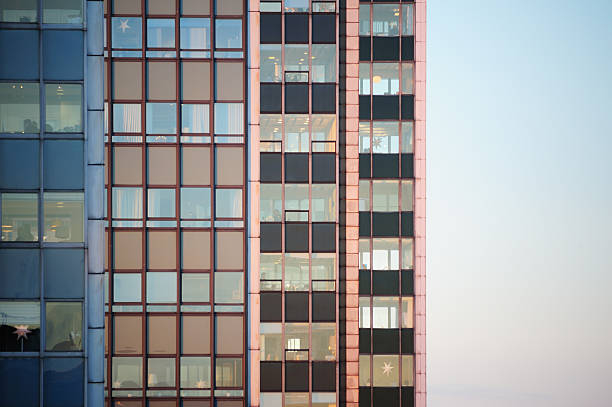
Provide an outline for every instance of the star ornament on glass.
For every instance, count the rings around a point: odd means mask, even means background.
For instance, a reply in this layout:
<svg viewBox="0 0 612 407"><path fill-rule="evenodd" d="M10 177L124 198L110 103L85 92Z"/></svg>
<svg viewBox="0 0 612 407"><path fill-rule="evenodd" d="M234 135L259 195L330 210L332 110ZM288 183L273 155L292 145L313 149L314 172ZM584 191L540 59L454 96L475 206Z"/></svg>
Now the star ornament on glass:
<svg viewBox="0 0 612 407"><path fill-rule="evenodd" d="M13 333L17 335L17 340L18 340L23 337L23 338L27 340L28 339L27 334L33 332L28 329L28 325L18 325L14 327L16 329Z"/></svg>
<svg viewBox="0 0 612 407"><path fill-rule="evenodd" d="M119 27L124 34L127 29L131 28L128 24L128 19L123 20L122 18L120 21L120 27Z"/></svg>
<svg viewBox="0 0 612 407"><path fill-rule="evenodd" d="M394 368L390 363L386 362L384 362L384 366L382 367L383 373L384 374L387 376L389 376L391 372Z"/></svg>

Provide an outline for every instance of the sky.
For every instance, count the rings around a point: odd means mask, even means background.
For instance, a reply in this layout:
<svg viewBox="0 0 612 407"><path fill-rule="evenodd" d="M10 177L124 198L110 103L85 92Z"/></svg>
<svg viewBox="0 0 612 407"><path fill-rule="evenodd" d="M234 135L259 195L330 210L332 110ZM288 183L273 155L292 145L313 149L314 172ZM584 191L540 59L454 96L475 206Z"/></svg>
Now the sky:
<svg viewBox="0 0 612 407"><path fill-rule="evenodd" d="M566 407L607 407L612 406L612 163L612 4L609 0L572 1L562 0L538 0L520 3L496 0L428 1L427 112L427 162L428 402L429 407Z"/></svg>

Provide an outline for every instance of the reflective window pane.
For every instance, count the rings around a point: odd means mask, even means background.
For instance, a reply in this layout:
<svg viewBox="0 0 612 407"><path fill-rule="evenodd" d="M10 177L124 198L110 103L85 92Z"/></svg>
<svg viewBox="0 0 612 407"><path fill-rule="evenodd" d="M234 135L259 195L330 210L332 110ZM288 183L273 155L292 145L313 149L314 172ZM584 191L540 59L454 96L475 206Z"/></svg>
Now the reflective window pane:
<svg viewBox="0 0 612 407"><path fill-rule="evenodd" d="M243 103L214 103L214 117L215 121L214 125L215 129L215 134L243 134L244 124L244 107Z"/></svg>
<svg viewBox="0 0 612 407"><path fill-rule="evenodd" d="M142 48L142 18L138 17L112 17L112 48L125 49L138 49Z"/></svg>
<svg viewBox="0 0 612 407"><path fill-rule="evenodd" d="M183 302L197 302L206 303L210 302L210 297L209 293L210 289L210 275L207 273L182 273L182 287L181 294Z"/></svg>
<svg viewBox="0 0 612 407"><path fill-rule="evenodd" d="M402 143L401 152L404 153L413 153L414 126L414 122L410 122L406 121L407 122L401 122L401 145Z"/></svg>
<svg viewBox="0 0 612 407"><path fill-rule="evenodd" d="M370 297L359 297L359 328L371 328L370 303Z"/></svg>
<svg viewBox="0 0 612 407"><path fill-rule="evenodd" d="M46 407L59 407L80 406L84 405L84 393L83 384L85 372L84 371L84 359L76 357L74 358L46 358L43 363L44 368L43 385L43 401L42 405Z"/></svg>
<svg viewBox="0 0 612 407"><path fill-rule="evenodd" d="M282 361L282 325L279 323L260 323L260 361Z"/></svg>
<svg viewBox="0 0 612 407"><path fill-rule="evenodd" d="M312 82L326 82L331 83L336 82L336 44L312 44L312 66L311 70L312 76Z"/></svg>
<svg viewBox="0 0 612 407"><path fill-rule="evenodd" d="M410 36L414 35L414 4L402 4L402 36Z"/></svg>
<svg viewBox="0 0 612 407"><path fill-rule="evenodd" d="M284 3L285 8L285 12L289 13L294 12L308 12L309 10L309 1L307 0L285 0Z"/></svg>
<svg viewBox="0 0 612 407"><path fill-rule="evenodd" d="M304 45L287 44L285 47L285 72L308 72L309 68L308 55L308 45Z"/></svg>
<svg viewBox="0 0 612 407"><path fill-rule="evenodd" d="M210 49L210 18L180 18L180 49Z"/></svg>
<svg viewBox="0 0 612 407"><path fill-rule="evenodd" d="M244 351L243 335L244 325L244 321L242 316L223 316L217 315L215 319L216 354L224 354L229 355L242 354Z"/></svg>
<svg viewBox="0 0 612 407"><path fill-rule="evenodd" d="M237 19L217 19L215 22L215 48L242 48L242 21Z"/></svg>
<svg viewBox="0 0 612 407"><path fill-rule="evenodd" d="M374 4L372 13L373 17L372 32L373 36L399 36L399 17L400 13L399 10L400 4Z"/></svg>
<svg viewBox="0 0 612 407"><path fill-rule="evenodd" d="M186 219L210 219L211 213L211 195L210 188L181 188L181 218Z"/></svg>
<svg viewBox="0 0 612 407"><path fill-rule="evenodd" d="M399 355L373 355L372 367L373 371L373 386L378 387L395 387L399 386Z"/></svg>
<svg viewBox="0 0 612 407"><path fill-rule="evenodd" d="M46 112L45 118L46 122L45 132L82 132L82 85L76 84L45 84Z"/></svg>
<svg viewBox="0 0 612 407"><path fill-rule="evenodd" d="M401 211L413 211L413 182L409 180L402 180L401 184L402 200L402 206Z"/></svg>
<svg viewBox="0 0 612 407"><path fill-rule="evenodd" d="M276 280L280 281L282 278L282 264L281 262L282 258L282 254L270 254L260 253L260 280Z"/></svg>
<svg viewBox="0 0 612 407"><path fill-rule="evenodd" d="M0 132L5 133L38 133L40 129L39 83L6 83L0 83Z"/></svg>
<svg viewBox="0 0 612 407"><path fill-rule="evenodd" d="M370 63L359 63L359 95L370 95Z"/></svg>
<svg viewBox="0 0 612 407"><path fill-rule="evenodd" d="M115 273L113 276L113 302L141 302L141 275L132 273Z"/></svg>
<svg viewBox="0 0 612 407"><path fill-rule="evenodd" d="M373 75L372 73L373 93L375 95L395 95L399 94L399 64L395 63L373 63L372 65Z"/></svg>
<svg viewBox="0 0 612 407"><path fill-rule="evenodd" d="M260 186L260 220L263 222L280 222L282 219L282 184L262 184Z"/></svg>
<svg viewBox="0 0 612 407"><path fill-rule="evenodd" d="M404 297L401 299L402 305L402 328L414 328L414 297Z"/></svg>
<svg viewBox="0 0 612 407"><path fill-rule="evenodd" d="M370 4L360 4L359 9L359 36L370 36Z"/></svg>
<svg viewBox="0 0 612 407"><path fill-rule="evenodd" d="M45 334L46 340L46 351L78 351L82 349L82 334L83 314L81 302L46 302L46 330Z"/></svg>
<svg viewBox="0 0 612 407"><path fill-rule="evenodd" d="M336 276L336 257L335 253L313 253L311 256L311 273L313 281L318 280L335 280Z"/></svg>
<svg viewBox="0 0 612 407"><path fill-rule="evenodd" d="M175 48L175 36L174 19L147 19L147 47L152 48Z"/></svg>
<svg viewBox="0 0 612 407"><path fill-rule="evenodd" d="M2 241L16 241L27 242L38 241L38 194L1 193L2 233Z"/></svg>
<svg viewBox="0 0 612 407"><path fill-rule="evenodd" d="M146 281L147 303L176 303L177 289L177 276L176 272L147 272Z"/></svg>
<svg viewBox="0 0 612 407"><path fill-rule="evenodd" d="M221 218L237 218L242 217L242 189L216 189L216 198L215 202L216 208L216 217Z"/></svg>
<svg viewBox="0 0 612 407"><path fill-rule="evenodd" d="M188 357L182 356L180 359L180 387L183 389L206 389L211 387L211 362L210 357Z"/></svg>
<svg viewBox="0 0 612 407"><path fill-rule="evenodd" d="M21 0L19 1L3 1L0 7L0 22L19 22L23 23L30 22L36 22L37 18L38 0Z"/></svg>
<svg viewBox="0 0 612 407"><path fill-rule="evenodd" d="M372 183L372 197L373 201L372 208L373 212L397 212L399 209L398 201L399 187L399 181L391 180L374 180Z"/></svg>
<svg viewBox="0 0 612 407"><path fill-rule="evenodd" d="M216 386L221 387L242 387L242 359L236 358L216 358L215 365L216 363Z"/></svg>
<svg viewBox="0 0 612 407"><path fill-rule="evenodd" d="M60 1L56 0L43 0L43 23L72 24L78 24L82 23L83 17L83 4L82 0L64 0Z"/></svg>
<svg viewBox="0 0 612 407"><path fill-rule="evenodd" d="M260 47L260 82L281 82L282 75L281 54L281 44L262 44Z"/></svg>
<svg viewBox="0 0 612 407"><path fill-rule="evenodd" d="M402 269L413 269L413 246L414 242L413 239L402 239Z"/></svg>
<svg viewBox="0 0 612 407"><path fill-rule="evenodd" d="M402 355L402 381L401 385L404 386L410 386L410 387L414 386L414 355Z"/></svg>
<svg viewBox="0 0 612 407"><path fill-rule="evenodd" d="M40 306L39 302L0 302L0 329L3 333L0 337L0 352L35 352L39 351L40 345Z"/></svg>
<svg viewBox="0 0 612 407"><path fill-rule="evenodd" d="M370 180L359 180L359 211L370 211Z"/></svg>
<svg viewBox="0 0 612 407"><path fill-rule="evenodd" d="M142 316L130 315L114 315L114 326L113 330L114 336L114 352L121 354L142 354Z"/></svg>
<svg viewBox="0 0 612 407"><path fill-rule="evenodd" d="M143 379L142 376L143 361L141 357L112 357L112 388L142 388Z"/></svg>
<svg viewBox="0 0 612 407"><path fill-rule="evenodd" d="M215 272L214 279L214 287L215 303L242 304L244 300L244 289L243 272Z"/></svg>
<svg viewBox="0 0 612 407"><path fill-rule="evenodd" d="M61 192L59 193L44 193L43 212L44 210L44 233L43 240L46 242L84 242L84 195L81 191L77 193Z"/></svg>
<svg viewBox="0 0 612 407"><path fill-rule="evenodd" d="M211 326L210 316L194 315L184 315L182 318L182 322L181 326L182 332L181 338L182 342L181 347L182 354L210 354L210 324Z"/></svg>
<svg viewBox="0 0 612 407"><path fill-rule="evenodd" d="M209 105L205 104L181 104L182 122L182 133L209 133Z"/></svg>
<svg viewBox="0 0 612 407"><path fill-rule="evenodd" d="M359 239L359 268L363 270L366 269L370 269L371 264L370 247L370 239Z"/></svg>
<svg viewBox="0 0 612 407"><path fill-rule="evenodd" d="M177 121L176 112L176 103L146 103L146 130L147 134L176 134L176 119Z"/></svg>
<svg viewBox="0 0 612 407"><path fill-rule="evenodd" d="M312 184L312 188L311 192L312 198L312 213L311 218L312 222L330 222L336 220L336 184Z"/></svg>
<svg viewBox="0 0 612 407"><path fill-rule="evenodd" d="M175 358L148 358L148 387L175 387Z"/></svg>
<svg viewBox="0 0 612 407"><path fill-rule="evenodd" d="M285 253L285 291L308 291L309 287L309 263L308 254L304 253Z"/></svg>
<svg viewBox="0 0 612 407"><path fill-rule="evenodd" d="M112 188L112 217L114 218L135 219L142 218L143 199L142 188Z"/></svg>
<svg viewBox="0 0 612 407"><path fill-rule="evenodd" d="M336 360L336 327L335 323L312 323L312 360L321 361L332 361Z"/></svg>
<svg viewBox="0 0 612 407"><path fill-rule="evenodd" d="M175 189L148 189L148 217L175 217Z"/></svg>
<svg viewBox="0 0 612 407"><path fill-rule="evenodd" d="M113 104L113 131L117 133L141 133L141 104Z"/></svg>
<svg viewBox="0 0 612 407"><path fill-rule="evenodd" d="M399 270L399 243L398 239L389 239L375 238L373 241L373 270Z"/></svg>
<svg viewBox="0 0 612 407"><path fill-rule="evenodd" d="M147 335L148 343L148 352L151 354L175 354L177 345L177 334L176 330L177 326L177 317L174 315L150 315L148 318L148 331Z"/></svg>
<svg viewBox="0 0 612 407"><path fill-rule="evenodd" d="M308 115L286 114L285 117L285 152L309 152L309 119Z"/></svg>
<svg viewBox="0 0 612 407"><path fill-rule="evenodd" d="M370 355L359 355L359 386L364 386L368 387L371 386L370 371Z"/></svg>
<svg viewBox="0 0 612 407"><path fill-rule="evenodd" d="M371 151L370 144L370 135L371 137L370 128L370 122L359 122L359 153L368 153Z"/></svg>
<svg viewBox="0 0 612 407"><path fill-rule="evenodd" d="M393 122L381 121L372 121L372 152L375 153L386 154L399 152L399 122L391 121Z"/></svg>
<svg viewBox="0 0 612 407"><path fill-rule="evenodd" d="M391 329L399 327L399 297L372 297L372 308L373 328Z"/></svg>

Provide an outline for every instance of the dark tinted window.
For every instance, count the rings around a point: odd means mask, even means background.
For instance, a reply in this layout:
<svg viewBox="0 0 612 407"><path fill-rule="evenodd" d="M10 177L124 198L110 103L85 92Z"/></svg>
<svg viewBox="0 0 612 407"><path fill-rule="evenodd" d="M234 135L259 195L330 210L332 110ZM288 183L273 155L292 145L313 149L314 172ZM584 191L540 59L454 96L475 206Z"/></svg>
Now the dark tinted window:
<svg viewBox="0 0 612 407"><path fill-rule="evenodd" d="M261 181L266 182L280 182L282 174L282 164L281 153L261 153L260 156L260 173Z"/></svg>
<svg viewBox="0 0 612 407"><path fill-rule="evenodd" d="M39 142L32 140L0 140L0 188L31 189L39 188ZM1 65L10 65L8 64L0 64Z"/></svg>
<svg viewBox="0 0 612 407"><path fill-rule="evenodd" d="M373 104L372 113L373 119L399 119L399 97L395 96L377 95L373 95Z"/></svg>
<svg viewBox="0 0 612 407"><path fill-rule="evenodd" d="M260 250L263 252L281 252L281 223L260 223Z"/></svg>
<svg viewBox="0 0 612 407"><path fill-rule="evenodd" d="M371 293L371 280L370 271L366 270L360 270L359 273L359 294L363 294L368 295Z"/></svg>
<svg viewBox="0 0 612 407"><path fill-rule="evenodd" d="M360 212L359 217L359 235L365 237L369 237L371 234L371 216L370 212Z"/></svg>
<svg viewBox="0 0 612 407"><path fill-rule="evenodd" d="M285 181L289 183L290 182L308 182L308 154L300 153L292 153L288 154L285 154Z"/></svg>
<svg viewBox="0 0 612 407"><path fill-rule="evenodd" d="M265 392L270 391L282 391L282 366L281 362L269 362L261 361L260 366L260 390Z"/></svg>
<svg viewBox="0 0 612 407"><path fill-rule="evenodd" d="M405 120L410 120L414 119L414 95L403 95L401 96L402 108L402 119Z"/></svg>
<svg viewBox="0 0 612 407"><path fill-rule="evenodd" d="M405 407L414 407L414 387L402 387L401 392L402 402L402 406Z"/></svg>
<svg viewBox="0 0 612 407"><path fill-rule="evenodd" d="M10 406L29 407L36 407L40 406L39 399L39 359L13 358L0 358L0 365L0 393L2 401L2 405ZM78 385L83 388L83 382Z"/></svg>
<svg viewBox="0 0 612 407"><path fill-rule="evenodd" d="M285 43L308 43L309 39L308 15L300 14L285 14Z"/></svg>
<svg viewBox="0 0 612 407"><path fill-rule="evenodd" d="M335 224L321 223L312 223L312 252L331 252L335 251L335 245L336 241L335 234Z"/></svg>
<svg viewBox="0 0 612 407"><path fill-rule="evenodd" d="M45 296L48 298L83 298L84 294L84 278L85 274L84 259L84 251L81 249L45 249L44 256ZM65 283L70 281L70 284Z"/></svg>
<svg viewBox="0 0 612 407"><path fill-rule="evenodd" d="M360 61L370 61L371 59L371 37L367 36L369 37L360 37L359 44L359 51Z"/></svg>
<svg viewBox="0 0 612 407"><path fill-rule="evenodd" d="M359 98L359 119L364 120L369 120L371 115L371 100L369 95L365 95L365 96L360 95Z"/></svg>
<svg viewBox="0 0 612 407"><path fill-rule="evenodd" d="M373 329L372 333L373 353L376 354L388 354L399 353L399 333L397 329Z"/></svg>
<svg viewBox="0 0 612 407"><path fill-rule="evenodd" d="M38 31L30 30L0 30L0 61L4 61L0 65L0 79L39 79L39 56ZM10 64L5 62L10 60Z"/></svg>
<svg viewBox="0 0 612 407"><path fill-rule="evenodd" d="M404 295L413 295L414 293L414 272L410 270L404 271L404 269L401 273L401 294Z"/></svg>
<svg viewBox="0 0 612 407"><path fill-rule="evenodd" d="M285 84L285 113L308 113L308 84Z"/></svg>
<svg viewBox="0 0 612 407"><path fill-rule="evenodd" d="M359 352L362 353L371 353L371 333L369 328L360 328L359 331Z"/></svg>
<svg viewBox="0 0 612 407"><path fill-rule="evenodd" d="M408 36L406 37L402 37L402 60L405 61L409 61L414 60L414 37L412 36Z"/></svg>
<svg viewBox="0 0 612 407"><path fill-rule="evenodd" d="M287 223L285 226L285 250L288 252L308 252L308 223Z"/></svg>
<svg viewBox="0 0 612 407"><path fill-rule="evenodd" d="M312 364L313 392L336 392L336 370L334 362L313 362Z"/></svg>
<svg viewBox="0 0 612 407"><path fill-rule="evenodd" d="M373 154L372 158L373 164L373 178L397 178L399 175L399 158L397 154Z"/></svg>
<svg viewBox="0 0 612 407"><path fill-rule="evenodd" d="M83 142L79 140L48 140L44 142L44 158L43 162L44 170L44 185L46 188L61 189L82 189L84 184L83 178L84 174L83 166L84 164Z"/></svg>
<svg viewBox="0 0 612 407"><path fill-rule="evenodd" d="M45 79L58 80L72 80L83 79L83 67L84 63L83 50L83 32L76 30L44 30L43 33L43 75Z"/></svg>
<svg viewBox="0 0 612 407"><path fill-rule="evenodd" d="M262 113L281 113L282 107L282 84L265 84L261 83L260 86L260 108Z"/></svg>
<svg viewBox="0 0 612 407"><path fill-rule="evenodd" d="M312 320L316 322L334 322L336 318L336 310L335 293L331 292L316 292L312 294Z"/></svg>
<svg viewBox="0 0 612 407"><path fill-rule="evenodd" d="M293 322L307 322L309 317L308 314L309 307L308 306L308 292L287 292L285 295L285 320Z"/></svg>
<svg viewBox="0 0 612 407"><path fill-rule="evenodd" d="M399 400L399 388L391 387L374 387L372 389L373 407L392 406L398 406L400 401Z"/></svg>
<svg viewBox="0 0 612 407"><path fill-rule="evenodd" d="M399 218L398 213L394 213L374 212L372 221L373 229L373 236L379 237L390 236L399 236Z"/></svg>
<svg viewBox="0 0 612 407"><path fill-rule="evenodd" d="M330 14L316 15L316 14L312 16L312 24L313 30L312 37L313 43L334 43L336 36L336 28L335 24L336 18L335 14Z"/></svg>
<svg viewBox="0 0 612 407"><path fill-rule="evenodd" d="M411 328L405 328L401 330L401 342L402 340L401 348L402 353L408 354L414 353L414 330Z"/></svg>
<svg viewBox="0 0 612 407"><path fill-rule="evenodd" d="M373 60L378 61L390 61L399 60L400 52L399 37L373 37Z"/></svg>
<svg viewBox="0 0 612 407"><path fill-rule="evenodd" d="M413 212L402 212L401 215L401 229L402 227L401 235L405 237L410 237L414 235L414 229Z"/></svg>
<svg viewBox="0 0 612 407"><path fill-rule="evenodd" d="M39 259L38 250L32 249L2 249L0 252L0 298L34 298L40 296L40 286Z"/></svg>
<svg viewBox="0 0 612 407"><path fill-rule="evenodd" d="M371 159L370 154L359 154L359 177L362 178L371 178Z"/></svg>
<svg viewBox="0 0 612 407"><path fill-rule="evenodd" d="M371 407L371 388L369 387L360 387L359 390L359 407Z"/></svg>
<svg viewBox="0 0 612 407"><path fill-rule="evenodd" d="M414 176L413 163L413 154L402 154L401 156L402 160L401 177L404 178L413 178Z"/></svg>
<svg viewBox="0 0 612 407"><path fill-rule="evenodd" d="M82 358L49 358L44 360L44 373L43 377L44 385L44 405L47 407L78 407L84 405L83 394L84 366Z"/></svg>
<svg viewBox="0 0 612 407"><path fill-rule="evenodd" d="M261 293L260 296L261 305L260 310L260 320L263 322L280 322L282 319L282 304L281 293Z"/></svg>
<svg viewBox="0 0 612 407"><path fill-rule="evenodd" d="M334 113L336 110L336 89L335 84L312 84L312 109L313 113Z"/></svg>
<svg viewBox="0 0 612 407"><path fill-rule="evenodd" d="M317 153L312 153L312 178L313 182L335 183L336 177L336 158L335 154Z"/></svg>
<svg viewBox="0 0 612 407"><path fill-rule="evenodd" d="M373 291L373 295L398 295L399 287L399 273L392 271L372 271Z"/></svg>
<svg viewBox="0 0 612 407"><path fill-rule="evenodd" d="M285 391L302 392L308 392L309 386L309 373L308 375L309 366L308 362L286 362L285 379Z"/></svg>
<svg viewBox="0 0 612 407"><path fill-rule="evenodd" d="M261 13L260 16L260 43L282 43L281 24L281 14Z"/></svg>

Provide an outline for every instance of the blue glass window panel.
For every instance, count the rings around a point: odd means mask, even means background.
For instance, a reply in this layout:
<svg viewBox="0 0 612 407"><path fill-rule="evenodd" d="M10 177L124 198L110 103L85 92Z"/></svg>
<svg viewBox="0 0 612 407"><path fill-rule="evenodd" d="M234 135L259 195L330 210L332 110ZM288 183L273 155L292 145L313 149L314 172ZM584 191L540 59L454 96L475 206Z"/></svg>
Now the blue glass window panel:
<svg viewBox="0 0 612 407"><path fill-rule="evenodd" d="M147 303L176 303L177 289L177 273L173 272L147 272Z"/></svg>
<svg viewBox="0 0 612 407"><path fill-rule="evenodd" d="M18 298L22 299L29 298L38 298L40 293L39 255L37 249L1 249L0 254L0 298Z"/></svg>
<svg viewBox="0 0 612 407"><path fill-rule="evenodd" d="M83 17L83 4L82 0L43 0L43 23L70 24L77 24L82 23Z"/></svg>
<svg viewBox="0 0 612 407"><path fill-rule="evenodd" d="M44 373L43 377L44 393L44 407L80 407L84 406L84 364L82 358L49 358L44 360Z"/></svg>
<svg viewBox="0 0 612 407"><path fill-rule="evenodd" d="M43 30L43 78L53 80L83 80L84 69L83 42L83 31L77 30Z"/></svg>
<svg viewBox="0 0 612 407"><path fill-rule="evenodd" d="M209 104L181 104L182 118L182 133L209 133Z"/></svg>
<svg viewBox="0 0 612 407"><path fill-rule="evenodd" d="M175 48L175 36L174 19L147 19L147 47L152 48Z"/></svg>
<svg viewBox="0 0 612 407"><path fill-rule="evenodd" d="M45 297L50 298L84 298L84 292L85 271L84 262L84 253L83 249L46 249L43 257L44 265L44 275Z"/></svg>
<svg viewBox="0 0 612 407"><path fill-rule="evenodd" d="M170 217L175 217L175 189L148 189L148 217L161 217L165 218Z"/></svg>
<svg viewBox="0 0 612 407"><path fill-rule="evenodd" d="M216 189L216 218L237 218L242 217L242 189Z"/></svg>
<svg viewBox="0 0 612 407"><path fill-rule="evenodd" d="M112 218L135 219L142 218L142 201L143 193L142 188L119 187L119 188L112 188Z"/></svg>
<svg viewBox="0 0 612 407"><path fill-rule="evenodd" d="M25 407L37 407L40 405L39 400L39 359L21 358L0 358L0 396L2 405Z"/></svg>
<svg viewBox="0 0 612 407"><path fill-rule="evenodd" d="M113 277L113 302L141 302L141 275L132 273L116 273Z"/></svg>
<svg viewBox="0 0 612 407"><path fill-rule="evenodd" d="M180 49L210 49L210 18L180 18Z"/></svg>
<svg viewBox="0 0 612 407"><path fill-rule="evenodd" d="M146 134L176 134L177 125L176 122L176 103L146 103Z"/></svg>
<svg viewBox="0 0 612 407"><path fill-rule="evenodd" d="M0 140L0 188L15 189L36 189L39 185L39 142L32 140Z"/></svg>
<svg viewBox="0 0 612 407"><path fill-rule="evenodd" d="M181 218L188 219L210 219L211 213L211 199L210 188L181 188Z"/></svg>
<svg viewBox="0 0 612 407"><path fill-rule="evenodd" d="M0 30L0 61L10 61L10 63L0 63L0 79L16 79L33 80L39 78L39 42L38 31L32 30Z"/></svg>
<svg viewBox="0 0 612 407"><path fill-rule="evenodd" d="M215 22L215 48L242 48L242 20L234 19L217 19Z"/></svg>
<svg viewBox="0 0 612 407"><path fill-rule="evenodd" d="M138 17L112 17L112 48L127 49L138 49L142 48L142 18Z"/></svg>
<svg viewBox="0 0 612 407"><path fill-rule="evenodd" d="M215 134L242 134L244 131L244 109L242 103L214 103L214 121Z"/></svg>
<svg viewBox="0 0 612 407"><path fill-rule="evenodd" d="M117 104L113 103L113 131L117 133L141 133L141 104Z"/></svg>
<svg viewBox="0 0 612 407"><path fill-rule="evenodd" d="M44 142L43 148L44 158L43 162L44 172L44 187L52 189L83 189L84 181L84 143L80 140L48 140Z"/></svg>

